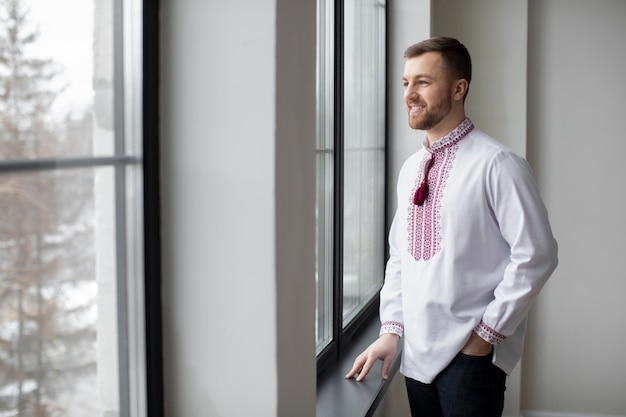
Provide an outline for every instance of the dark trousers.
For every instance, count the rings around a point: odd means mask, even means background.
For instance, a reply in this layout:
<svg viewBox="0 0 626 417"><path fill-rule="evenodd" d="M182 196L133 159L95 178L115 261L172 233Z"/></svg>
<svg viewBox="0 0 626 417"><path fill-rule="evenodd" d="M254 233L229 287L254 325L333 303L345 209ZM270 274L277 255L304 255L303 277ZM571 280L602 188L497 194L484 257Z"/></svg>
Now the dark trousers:
<svg viewBox="0 0 626 417"><path fill-rule="evenodd" d="M483 357L471 356L459 353L450 364L435 378L432 384L425 384L409 378L405 378L412 417L501 417L503 409L506 374L492 363L492 354Z"/></svg>

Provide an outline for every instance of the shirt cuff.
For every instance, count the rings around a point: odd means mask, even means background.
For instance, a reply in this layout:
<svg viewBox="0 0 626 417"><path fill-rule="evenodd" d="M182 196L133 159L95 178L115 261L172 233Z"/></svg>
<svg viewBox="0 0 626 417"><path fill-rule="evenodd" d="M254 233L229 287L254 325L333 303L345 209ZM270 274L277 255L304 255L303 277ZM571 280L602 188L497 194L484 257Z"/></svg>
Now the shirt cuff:
<svg viewBox="0 0 626 417"><path fill-rule="evenodd" d="M487 325L481 320L479 324L473 330L483 339L493 345L497 345L503 342L507 337L497 332L491 328Z"/></svg>
<svg viewBox="0 0 626 417"><path fill-rule="evenodd" d="M395 334L401 337L403 336L404 328L403 324L398 322L392 321L382 322L381 329L379 335L390 333Z"/></svg>

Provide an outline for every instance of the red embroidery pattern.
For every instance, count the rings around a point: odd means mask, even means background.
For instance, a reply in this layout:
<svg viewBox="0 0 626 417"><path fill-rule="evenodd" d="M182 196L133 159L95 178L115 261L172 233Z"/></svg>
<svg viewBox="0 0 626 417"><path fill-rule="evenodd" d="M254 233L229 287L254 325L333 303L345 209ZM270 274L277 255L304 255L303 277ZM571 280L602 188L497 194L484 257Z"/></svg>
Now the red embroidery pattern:
<svg viewBox="0 0 626 417"><path fill-rule="evenodd" d="M440 213L441 209L441 202L444 194L444 190L452 168L452 164L458 149L458 142L473 130L474 126L470 119L466 118L460 125L447 135L434 143L420 164L420 172L415 181L410 197L407 222L408 228L408 251L416 261L423 260L427 261L440 251L441 247ZM430 159L434 153L434 162L428 173L427 179L429 192L422 206L414 204L414 196L423 179L426 166Z"/></svg>
<svg viewBox="0 0 626 417"><path fill-rule="evenodd" d="M393 321L389 321L382 323L380 334L389 333L398 334L396 335L402 336L404 331L404 327L402 323L397 322Z"/></svg>
<svg viewBox="0 0 626 417"><path fill-rule="evenodd" d="M475 327L474 331L483 339L490 343L495 345L499 344L505 340L507 337L497 332L488 326L482 321Z"/></svg>

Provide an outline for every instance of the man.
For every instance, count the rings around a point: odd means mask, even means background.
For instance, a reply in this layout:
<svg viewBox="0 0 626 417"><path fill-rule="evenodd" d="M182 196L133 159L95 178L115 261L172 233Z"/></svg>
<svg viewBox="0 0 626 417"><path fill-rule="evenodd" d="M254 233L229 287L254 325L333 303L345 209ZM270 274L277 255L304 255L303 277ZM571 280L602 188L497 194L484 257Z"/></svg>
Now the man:
<svg viewBox="0 0 626 417"><path fill-rule="evenodd" d="M400 172L397 185L398 205L389 235L390 255L380 296L381 335L355 361L346 378L363 379L377 360L383 360L382 373L385 379L400 338L404 337L401 371L405 377L412 416L481 417L501 416L504 402L505 379L520 359L527 315L532 301L557 265L557 245L550 228L547 214L526 161L476 128L465 114L464 103L471 79L471 60L467 50L456 38L436 37L411 46L405 51L404 96L410 128L426 131L422 149L407 159Z"/></svg>

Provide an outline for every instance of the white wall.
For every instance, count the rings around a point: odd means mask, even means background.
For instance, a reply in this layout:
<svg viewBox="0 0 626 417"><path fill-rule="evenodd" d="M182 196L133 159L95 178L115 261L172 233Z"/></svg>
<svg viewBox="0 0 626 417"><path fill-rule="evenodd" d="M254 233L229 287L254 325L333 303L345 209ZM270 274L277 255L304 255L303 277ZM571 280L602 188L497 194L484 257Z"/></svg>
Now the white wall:
<svg viewBox="0 0 626 417"><path fill-rule="evenodd" d="M591 2L580 0L529 0L529 157L536 170L560 248L560 264L533 311L524 364L523 402L526 408L542 410L569 411L626 416L626 302L625 238L626 230L625 162L626 140L623 126L626 91L624 80L626 64L626 2L619 0L602 0Z"/></svg>
<svg viewBox="0 0 626 417"><path fill-rule="evenodd" d="M472 79L466 103L466 111L468 115L480 129L491 135L521 155L525 155L526 129L527 5L527 0L504 1L484 0L438 0L433 2L433 36L451 36L460 39L471 53L473 70Z"/></svg>
<svg viewBox="0 0 626 417"><path fill-rule="evenodd" d="M314 190L315 1L254 0L224 1L162 0L162 157L165 403L167 417L257 416L313 416L315 411L314 290Z"/></svg>

